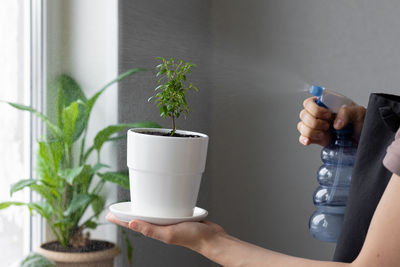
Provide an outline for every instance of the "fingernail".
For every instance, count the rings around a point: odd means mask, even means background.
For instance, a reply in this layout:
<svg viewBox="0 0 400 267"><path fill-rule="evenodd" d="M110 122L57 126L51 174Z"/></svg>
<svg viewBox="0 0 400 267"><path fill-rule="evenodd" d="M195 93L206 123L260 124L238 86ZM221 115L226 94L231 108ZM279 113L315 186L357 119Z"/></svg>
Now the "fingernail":
<svg viewBox="0 0 400 267"><path fill-rule="evenodd" d="M343 125L343 121L340 119L336 119L335 123L334 124L335 128L337 129L342 127Z"/></svg>
<svg viewBox="0 0 400 267"><path fill-rule="evenodd" d="M303 144L305 144L305 138L302 136L300 136L300 142Z"/></svg>
<svg viewBox="0 0 400 267"><path fill-rule="evenodd" d="M131 222L129 226L129 228L131 228L133 230L138 231L139 230L139 226L137 222Z"/></svg>
<svg viewBox="0 0 400 267"><path fill-rule="evenodd" d="M306 143L306 142L304 137L300 137L300 141L304 146Z"/></svg>

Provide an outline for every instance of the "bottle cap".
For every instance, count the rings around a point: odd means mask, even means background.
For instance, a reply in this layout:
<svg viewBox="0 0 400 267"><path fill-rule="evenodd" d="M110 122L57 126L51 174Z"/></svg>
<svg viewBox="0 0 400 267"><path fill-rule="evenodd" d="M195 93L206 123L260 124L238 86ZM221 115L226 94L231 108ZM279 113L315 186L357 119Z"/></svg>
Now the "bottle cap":
<svg viewBox="0 0 400 267"><path fill-rule="evenodd" d="M313 96L317 96L317 97L321 96L324 89L323 87L315 85L311 85L309 91Z"/></svg>

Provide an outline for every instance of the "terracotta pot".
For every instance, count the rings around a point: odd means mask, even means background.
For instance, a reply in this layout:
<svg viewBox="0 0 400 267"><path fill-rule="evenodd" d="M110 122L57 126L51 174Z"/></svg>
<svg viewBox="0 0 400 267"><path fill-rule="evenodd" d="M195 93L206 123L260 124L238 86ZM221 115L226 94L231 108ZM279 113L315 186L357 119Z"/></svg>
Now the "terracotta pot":
<svg viewBox="0 0 400 267"><path fill-rule="evenodd" d="M46 243L40 246L36 251L38 253L55 262L57 267L114 267L114 259L120 252L120 248L114 244L114 246L108 249L92 252L61 252L44 249L43 245L48 244Z"/></svg>

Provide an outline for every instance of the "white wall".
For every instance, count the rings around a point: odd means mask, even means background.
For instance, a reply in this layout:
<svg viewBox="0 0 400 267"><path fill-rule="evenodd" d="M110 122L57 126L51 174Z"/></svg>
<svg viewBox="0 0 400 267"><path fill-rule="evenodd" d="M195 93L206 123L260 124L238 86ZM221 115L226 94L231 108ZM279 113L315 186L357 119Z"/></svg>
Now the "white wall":
<svg viewBox="0 0 400 267"><path fill-rule="evenodd" d="M48 26L47 40L48 52L48 76L51 89L51 81L57 74L64 73L71 75L81 86L87 97L91 97L93 94L118 75L118 0L112 0L52 0L47 2ZM87 145L91 145L92 140L97 132L108 125L117 123L117 107L118 87L114 85L108 89L99 99L94 108L90 119ZM100 226L92 233L92 237L99 238L116 242L117 235L116 226L109 224L105 226ZM116 145L105 144L101 155L102 161L115 169L116 163ZM107 204L116 202L116 185L107 185L103 193L107 195ZM48 101L55 101L55 91L49 91ZM104 221L105 213L99 216Z"/></svg>

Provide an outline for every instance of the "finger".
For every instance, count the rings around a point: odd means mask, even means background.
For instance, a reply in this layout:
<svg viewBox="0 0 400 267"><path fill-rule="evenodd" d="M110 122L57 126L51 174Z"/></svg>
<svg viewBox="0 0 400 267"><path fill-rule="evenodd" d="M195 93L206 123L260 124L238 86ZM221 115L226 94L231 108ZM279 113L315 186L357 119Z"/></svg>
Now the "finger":
<svg viewBox="0 0 400 267"><path fill-rule="evenodd" d="M352 109L349 107L344 107L340 109L335 119L334 124L333 124L335 129L339 130L341 129L348 124L349 124L352 119L352 111L354 111L354 109Z"/></svg>
<svg viewBox="0 0 400 267"><path fill-rule="evenodd" d="M343 128L345 126L350 123L357 124L363 123L366 111L364 107L356 105L351 105L353 106L347 106L340 109L338 113L334 122L334 128L339 130Z"/></svg>
<svg viewBox="0 0 400 267"><path fill-rule="evenodd" d="M299 138L299 142L304 145L307 146L308 146L311 144L315 144L323 146L325 146L329 144L331 139L331 134L327 133L326 133L322 139L314 140L316 139L311 139L307 137L301 136Z"/></svg>
<svg viewBox="0 0 400 267"><path fill-rule="evenodd" d="M106 220L108 221L122 226L128 228L128 223L126 222L121 221L116 218L110 211L106 216Z"/></svg>
<svg viewBox="0 0 400 267"><path fill-rule="evenodd" d="M311 144L310 138L302 136L301 134L299 137L299 142L304 145L307 146Z"/></svg>
<svg viewBox="0 0 400 267"><path fill-rule="evenodd" d="M360 106L358 113L356 116L356 120L354 123L354 131L353 138L358 141L359 141L362 130L364 123L365 116L366 112L366 110L364 107Z"/></svg>
<svg viewBox="0 0 400 267"><path fill-rule="evenodd" d="M332 113L328 110L325 108L318 106L315 102L316 98L314 97L310 97L312 98L307 98L303 103L304 108L313 116L316 118L328 120L329 119L331 119L332 115Z"/></svg>
<svg viewBox="0 0 400 267"><path fill-rule="evenodd" d="M331 133L327 131L314 130L305 125L301 122L299 122L297 126L297 128L301 135L299 138L300 143L304 144L302 145L317 144L323 146L327 145L330 141L331 137Z"/></svg>
<svg viewBox="0 0 400 267"><path fill-rule="evenodd" d="M299 131L302 136L310 138L312 140L319 140L323 138L325 133L324 131L314 129L307 126L307 125L300 121L297 126L298 131Z"/></svg>
<svg viewBox="0 0 400 267"><path fill-rule="evenodd" d="M357 141L359 140L364 122L365 115L366 113L366 109L362 106L357 105L354 105L350 106L344 107L340 109L334 122L334 128L339 130L346 126L348 123L352 123L354 128L353 131L353 138Z"/></svg>
<svg viewBox="0 0 400 267"><path fill-rule="evenodd" d="M142 233L144 236L159 240L166 243L171 244L173 240L172 230L171 227L173 226L162 226L156 225L142 221L138 220L134 220L129 223L129 228L135 231Z"/></svg>
<svg viewBox="0 0 400 267"><path fill-rule="evenodd" d="M325 131L329 129L330 125L330 123L329 122L325 120L319 119L313 116L305 109L304 109L300 112L299 116L303 123L309 127L314 129L319 130Z"/></svg>

